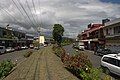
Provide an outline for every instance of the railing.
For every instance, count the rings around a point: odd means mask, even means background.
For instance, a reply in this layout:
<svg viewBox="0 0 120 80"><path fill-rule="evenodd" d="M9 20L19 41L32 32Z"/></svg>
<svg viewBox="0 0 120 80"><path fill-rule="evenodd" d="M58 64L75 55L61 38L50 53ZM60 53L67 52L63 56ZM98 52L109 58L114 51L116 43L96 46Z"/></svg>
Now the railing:
<svg viewBox="0 0 120 80"><path fill-rule="evenodd" d="M120 36L120 33L116 33L114 34L106 35L106 37L111 37Z"/></svg>

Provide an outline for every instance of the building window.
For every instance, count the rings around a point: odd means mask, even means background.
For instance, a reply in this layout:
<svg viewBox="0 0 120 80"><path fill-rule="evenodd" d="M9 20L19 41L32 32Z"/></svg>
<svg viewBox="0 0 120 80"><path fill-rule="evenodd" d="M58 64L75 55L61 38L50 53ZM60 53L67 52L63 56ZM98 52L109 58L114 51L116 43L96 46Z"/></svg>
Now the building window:
<svg viewBox="0 0 120 80"><path fill-rule="evenodd" d="M114 34L120 34L120 26L116 26L118 27L114 27Z"/></svg>
<svg viewBox="0 0 120 80"><path fill-rule="evenodd" d="M118 26L118 33L120 33L120 26Z"/></svg>
<svg viewBox="0 0 120 80"><path fill-rule="evenodd" d="M108 35L108 27L106 30L106 35Z"/></svg>

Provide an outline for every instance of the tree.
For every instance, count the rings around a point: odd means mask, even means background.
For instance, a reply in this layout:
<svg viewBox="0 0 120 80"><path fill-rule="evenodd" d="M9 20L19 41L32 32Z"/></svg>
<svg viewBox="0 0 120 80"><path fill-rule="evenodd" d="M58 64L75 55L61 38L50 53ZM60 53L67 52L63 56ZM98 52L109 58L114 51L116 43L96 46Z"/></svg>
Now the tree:
<svg viewBox="0 0 120 80"><path fill-rule="evenodd" d="M64 29L61 24L54 24L53 31L53 39L58 43L56 44L61 45L63 33L64 33Z"/></svg>

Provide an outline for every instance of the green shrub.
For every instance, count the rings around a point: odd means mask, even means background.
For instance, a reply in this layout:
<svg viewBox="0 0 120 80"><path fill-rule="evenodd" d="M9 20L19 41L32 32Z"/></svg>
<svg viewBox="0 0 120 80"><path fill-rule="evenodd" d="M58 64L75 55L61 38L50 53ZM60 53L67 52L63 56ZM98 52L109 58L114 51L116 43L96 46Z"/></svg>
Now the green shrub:
<svg viewBox="0 0 120 80"><path fill-rule="evenodd" d="M80 69L80 76L81 76L83 80L101 80L101 74L102 70L99 68L91 68L87 70Z"/></svg>
<svg viewBox="0 0 120 80"><path fill-rule="evenodd" d="M62 58L64 56L65 52L64 48L61 47L55 44L54 44L52 48L54 52L58 57Z"/></svg>
<svg viewBox="0 0 120 80"><path fill-rule="evenodd" d="M24 54L25 59L26 58L30 56L33 52L34 51L28 51L28 52Z"/></svg>
<svg viewBox="0 0 120 80"><path fill-rule="evenodd" d="M7 60L0 63L0 78L1 78L8 75L9 73L15 65L9 60Z"/></svg>
<svg viewBox="0 0 120 80"><path fill-rule="evenodd" d="M108 75L106 75L105 74L104 79L101 80L112 80L112 77Z"/></svg>

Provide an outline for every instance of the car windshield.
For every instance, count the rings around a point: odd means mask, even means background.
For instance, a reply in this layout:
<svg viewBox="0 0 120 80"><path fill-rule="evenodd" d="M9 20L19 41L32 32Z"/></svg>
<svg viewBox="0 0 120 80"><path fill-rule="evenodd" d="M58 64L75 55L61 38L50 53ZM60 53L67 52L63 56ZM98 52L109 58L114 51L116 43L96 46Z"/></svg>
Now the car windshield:
<svg viewBox="0 0 120 80"><path fill-rule="evenodd" d="M3 47L0 47L0 49L3 49Z"/></svg>

